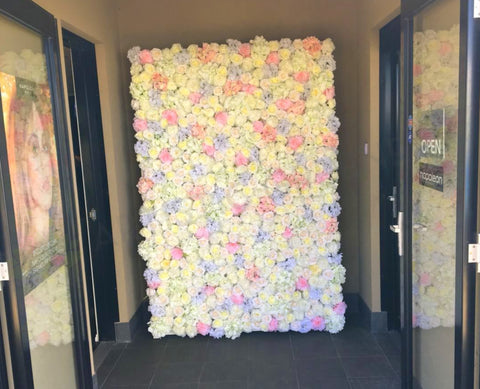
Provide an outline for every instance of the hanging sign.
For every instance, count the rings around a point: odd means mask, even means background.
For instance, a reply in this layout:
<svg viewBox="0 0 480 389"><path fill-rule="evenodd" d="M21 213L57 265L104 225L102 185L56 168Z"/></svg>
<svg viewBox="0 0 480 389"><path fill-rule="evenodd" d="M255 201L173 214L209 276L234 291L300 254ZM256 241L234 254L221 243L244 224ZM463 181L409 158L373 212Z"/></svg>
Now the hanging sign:
<svg viewBox="0 0 480 389"><path fill-rule="evenodd" d="M438 166L425 163L419 163L419 179L420 185L428 187L438 191L443 192L443 166Z"/></svg>
<svg viewBox="0 0 480 389"><path fill-rule="evenodd" d="M421 157L433 159L445 160L445 109L438 109L425 112L420 119L420 128L418 132L419 138L419 145Z"/></svg>

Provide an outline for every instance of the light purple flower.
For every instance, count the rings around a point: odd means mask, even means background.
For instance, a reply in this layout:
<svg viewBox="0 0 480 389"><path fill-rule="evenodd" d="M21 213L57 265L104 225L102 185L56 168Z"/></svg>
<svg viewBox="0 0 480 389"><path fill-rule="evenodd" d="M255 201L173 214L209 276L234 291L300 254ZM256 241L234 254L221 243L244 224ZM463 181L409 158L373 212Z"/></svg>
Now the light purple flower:
<svg viewBox="0 0 480 389"><path fill-rule="evenodd" d="M245 261L244 257L240 254L236 253L238 254L235 254L235 258L234 262L237 267L241 267L243 266Z"/></svg>
<svg viewBox="0 0 480 389"><path fill-rule="evenodd" d="M159 122L153 121L148 121L147 124L147 129L155 133L162 133L163 131L163 130Z"/></svg>
<svg viewBox="0 0 480 389"><path fill-rule="evenodd" d="M147 213L149 214L144 214L140 216L140 220L141 224L145 227L149 224L154 220L154 214L152 213Z"/></svg>
<svg viewBox="0 0 480 389"><path fill-rule="evenodd" d="M338 202L335 202L331 204L324 204L322 207L323 212L327 214L327 215L331 217L335 217L339 216L341 211L341 207Z"/></svg>
<svg viewBox="0 0 480 389"><path fill-rule="evenodd" d="M148 156L149 144L143 141L137 141L135 144L134 149L136 153L144 157L146 157Z"/></svg>
<svg viewBox="0 0 480 389"><path fill-rule="evenodd" d="M313 210L308 206L304 206L304 216L305 220L309 221L310 223L313 219Z"/></svg>
<svg viewBox="0 0 480 389"><path fill-rule="evenodd" d="M315 288L311 288L309 291L309 295L310 299L315 300L319 300L322 294L321 290Z"/></svg>
<svg viewBox="0 0 480 389"><path fill-rule="evenodd" d="M195 164L191 170L190 172L190 176L195 180L202 176L204 176L206 173L206 169L204 165L200 164Z"/></svg>
<svg viewBox="0 0 480 389"><path fill-rule="evenodd" d="M149 102L152 107L154 107L158 108L162 106L163 106L163 102L161 98L161 93L158 91L154 89L150 89L148 93L149 98Z"/></svg>
<svg viewBox="0 0 480 389"><path fill-rule="evenodd" d="M164 173L160 171L155 171L150 178L155 183L159 183L164 181L165 179L165 173Z"/></svg>
<svg viewBox="0 0 480 389"><path fill-rule="evenodd" d="M224 336L225 334L224 330L221 328L211 328L209 332L209 335L214 338L217 339L218 339Z"/></svg>
<svg viewBox="0 0 480 389"><path fill-rule="evenodd" d="M287 119L281 119L278 124L277 127L277 132L281 135L287 135L290 130L292 125L291 124Z"/></svg>
<svg viewBox="0 0 480 389"><path fill-rule="evenodd" d="M216 186L212 194L213 201L216 203L220 203L225 197L225 191L223 188ZM208 227L207 228L208 230Z"/></svg>
<svg viewBox="0 0 480 389"><path fill-rule="evenodd" d="M217 220L209 219L207 221L207 225L206 227L210 234L211 233L218 231L220 227L220 225Z"/></svg>
<svg viewBox="0 0 480 389"><path fill-rule="evenodd" d="M341 263L342 259L342 254L340 253L336 254L333 254L328 256L328 261L330 264L334 264L337 265Z"/></svg>
<svg viewBox="0 0 480 389"><path fill-rule="evenodd" d="M288 257L285 261L281 262L278 263L278 266L283 269L287 271L291 271L296 265L296 260L292 257Z"/></svg>
<svg viewBox="0 0 480 389"><path fill-rule="evenodd" d="M244 172L239 175L239 180L241 184L245 186L248 185L249 182L252 176L252 174L248 172Z"/></svg>
<svg viewBox="0 0 480 389"><path fill-rule="evenodd" d="M180 207L182 200L180 199L174 199L164 203L163 208L166 213L171 214L177 213L180 208Z"/></svg>
<svg viewBox="0 0 480 389"><path fill-rule="evenodd" d="M300 326L299 331L301 333L306 333L310 331L311 331L312 327L311 319L305 318L300 322Z"/></svg>
<svg viewBox="0 0 480 389"><path fill-rule="evenodd" d="M190 54L185 50L183 50L179 53L175 54L173 59L176 64L183 65L187 64L190 60Z"/></svg>
<svg viewBox="0 0 480 389"><path fill-rule="evenodd" d="M275 205L278 206L283 205L285 195L287 194L275 188L273 191L272 195L272 199Z"/></svg>
<svg viewBox="0 0 480 389"><path fill-rule="evenodd" d="M260 243L270 239L270 234L260 229L257 235L256 240L257 243Z"/></svg>
<svg viewBox="0 0 480 389"><path fill-rule="evenodd" d="M321 165L322 165L323 169L325 173L330 174L333 172L333 164L330 158L324 156L317 158L317 163Z"/></svg>
<svg viewBox="0 0 480 389"><path fill-rule="evenodd" d="M149 305L148 310L151 312L152 316L159 317L161 317L165 315L165 310L162 306L155 304L151 305Z"/></svg>
<svg viewBox="0 0 480 389"><path fill-rule="evenodd" d="M328 119L327 123L327 127L331 132L336 133L338 130L340 126L340 122L338 118L333 113Z"/></svg>
<svg viewBox="0 0 480 389"><path fill-rule="evenodd" d="M229 146L229 144L228 137L224 134L219 134L214 140L214 146L216 150L222 152L226 150Z"/></svg>

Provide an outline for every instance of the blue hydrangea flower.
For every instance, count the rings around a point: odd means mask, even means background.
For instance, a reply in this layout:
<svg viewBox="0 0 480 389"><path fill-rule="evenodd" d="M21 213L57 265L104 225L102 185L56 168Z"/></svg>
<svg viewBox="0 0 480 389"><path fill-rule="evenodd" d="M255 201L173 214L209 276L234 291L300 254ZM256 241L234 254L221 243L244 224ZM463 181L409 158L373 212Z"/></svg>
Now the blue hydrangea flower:
<svg viewBox="0 0 480 389"><path fill-rule="evenodd" d="M342 261L342 254L340 253L336 254L330 255L328 257L328 262L331 264L339 265Z"/></svg>
<svg viewBox="0 0 480 389"><path fill-rule="evenodd" d="M209 335L214 338L217 339L218 339L224 336L225 334L224 330L221 328L211 328L209 332Z"/></svg>
<svg viewBox="0 0 480 389"><path fill-rule="evenodd" d="M335 202L331 204L324 204L322 207L322 211L331 217L335 217L339 216L341 211L341 207L338 202Z"/></svg>

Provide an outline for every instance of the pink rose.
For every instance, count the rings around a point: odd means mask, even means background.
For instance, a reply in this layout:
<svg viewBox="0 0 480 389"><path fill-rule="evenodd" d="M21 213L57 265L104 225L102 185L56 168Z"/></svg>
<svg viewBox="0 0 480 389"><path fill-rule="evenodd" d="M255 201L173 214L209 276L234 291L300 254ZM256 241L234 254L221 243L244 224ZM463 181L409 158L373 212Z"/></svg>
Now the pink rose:
<svg viewBox="0 0 480 389"><path fill-rule="evenodd" d="M256 86L251 84L243 84L241 89L243 93L251 94L256 91Z"/></svg>
<svg viewBox="0 0 480 389"><path fill-rule="evenodd" d="M425 286L427 286L431 284L431 278L429 274L427 273L422 273L420 277L420 285Z"/></svg>
<svg viewBox="0 0 480 389"><path fill-rule="evenodd" d="M203 186L199 185L201 186L196 186L191 190L188 193L189 197L194 200L199 200L203 197L205 193L205 189L204 186Z"/></svg>
<svg viewBox="0 0 480 389"><path fill-rule="evenodd" d="M162 149L160 153L158 158L160 159L162 163L169 164L173 161L173 158L169 152L169 150L165 148L166 149Z"/></svg>
<svg viewBox="0 0 480 389"><path fill-rule="evenodd" d="M270 52L265 60L266 64L278 64L279 62L279 57L278 52L274 51L272 52Z"/></svg>
<svg viewBox="0 0 480 389"><path fill-rule="evenodd" d="M38 345L43 346L47 344L50 338L50 334L46 331L42 331L35 339Z"/></svg>
<svg viewBox="0 0 480 389"><path fill-rule="evenodd" d="M136 132L138 132L143 131L147 129L147 121L143 119L135 118L133 123L133 127Z"/></svg>
<svg viewBox="0 0 480 389"><path fill-rule="evenodd" d="M302 145L304 140L302 136L298 135L297 136L293 136L288 139L288 147L295 151L296 150Z"/></svg>
<svg viewBox="0 0 480 389"><path fill-rule="evenodd" d="M304 83L308 82L310 76L308 72L304 71L301 71L294 74L294 78L297 82Z"/></svg>
<svg viewBox="0 0 480 389"><path fill-rule="evenodd" d="M343 315L345 313L347 305L342 301L334 306L333 311L338 315Z"/></svg>
<svg viewBox="0 0 480 389"><path fill-rule="evenodd" d="M148 50L141 50L139 54L139 59L141 64L151 64L154 62L153 59L151 52Z"/></svg>
<svg viewBox="0 0 480 389"><path fill-rule="evenodd" d="M230 254L234 254L238 251L240 247L238 243L234 242L230 242L226 244L226 248L228 253Z"/></svg>
<svg viewBox="0 0 480 389"><path fill-rule="evenodd" d="M204 152L204 153L211 157L214 155L215 151L215 150L214 146L205 144L204 145L203 143L202 148Z"/></svg>
<svg viewBox="0 0 480 389"><path fill-rule="evenodd" d="M190 100L192 104L197 104L199 103L202 96L203 95L197 92L191 92L189 96L189 100Z"/></svg>
<svg viewBox="0 0 480 389"><path fill-rule="evenodd" d="M178 116L175 110L171 109L169 109L162 112L162 117L166 119L168 123L168 124L172 125L177 124L178 118Z"/></svg>
<svg viewBox="0 0 480 389"><path fill-rule="evenodd" d="M182 249L178 247L175 247L171 249L170 252L173 259L177 260L181 258L182 258L183 254L183 250Z"/></svg>
<svg viewBox="0 0 480 389"><path fill-rule="evenodd" d="M243 294L234 294L236 293L232 294L230 298L233 303L237 305L239 305L243 304L244 300L244 298Z"/></svg>
<svg viewBox="0 0 480 389"><path fill-rule="evenodd" d="M278 328L278 320L274 318L272 318L269 323L268 327L268 331L276 331Z"/></svg>
<svg viewBox="0 0 480 389"><path fill-rule="evenodd" d="M275 102L275 103L278 109L286 111L292 107L293 103L290 99L280 99Z"/></svg>
<svg viewBox="0 0 480 389"><path fill-rule="evenodd" d="M264 196L260 198L259 206L258 204L257 208L256 208L258 213L263 214L273 211L275 209L275 205L273 201L270 197L266 196Z"/></svg>
<svg viewBox="0 0 480 389"><path fill-rule="evenodd" d="M197 123L192 127L191 132L192 136L196 138L202 139L205 138L206 133L204 127Z"/></svg>
<svg viewBox="0 0 480 389"><path fill-rule="evenodd" d="M306 50L312 55L320 51L322 47L322 43L318 40L318 38L311 36L312 37L308 37L303 40L303 46L305 50Z"/></svg>
<svg viewBox="0 0 480 389"><path fill-rule="evenodd" d="M253 127L255 132L261 133L263 131L264 125L261 121L257 121L253 122Z"/></svg>
<svg viewBox="0 0 480 389"><path fill-rule="evenodd" d="M318 184L320 184L327 180L329 178L329 174L325 172L321 172L323 173L317 173L316 176L315 182Z"/></svg>
<svg viewBox="0 0 480 389"><path fill-rule="evenodd" d="M233 204L232 208L232 212L234 216L239 216L244 210L244 205L240 204Z"/></svg>
<svg viewBox="0 0 480 389"><path fill-rule="evenodd" d="M227 123L228 116L226 112L219 112L215 115L215 119L218 125L225 126Z"/></svg>
<svg viewBox="0 0 480 389"><path fill-rule="evenodd" d="M255 265L248 269L247 269L245 277L250 281L256 281L260 279L260 275L259 270Z"/></svg>
<svg viewBox="0 0 480 389"><path fill-rule="evenodd" d="M327 98L328 99L333 99L335 96L335 87L329 87L323 91L323 93Z"/></svg>
<svg viewBox="0 0 480 389"><path fill-rule="evenodd" d="M311 319L312 327L314 330L318 330L321 331L325 329L325 320L321 317L317 316Z"/></svg>
<svg viewBox="0 0 480 389"><path fill-rule="evenodd" d="M251 53L251 51L250 44L246 43L244 43L240 45L239 50L239 54L243 56L244 57L250 57Z"/></svg>
<svg viewBox="0 0 480 389"><path fill-rule="evenodd" d="M275 183L279 183L286 179L286 175L284 171L280 169L276 169L273 174L272 177Z"/></svg>
<svg viewBox="0 0 480 389"><path fill-rule="evenodd" d="M301 290L302 291L308 289L309 285L308 280L305 278L301 276L302 277L299 277L296 283L296 286L297 290Z"/></svg>
<svg viewBox="0 0 480 389"><path fill-rule="evenodd" d="M197 321L196 327L199 334L204 335L204 336L208 334L210 329L210 325L204 323L199 321L198 323Z"/></svg>
<svg viewBox="0 0 480 389"><path fill-rule="evenodd" d="M304 113L305 109L305 105L304 101L297 101L293 103L291 107L287 109L287 112L292 113L297 115L301 115Z"/></svg>
<svg viewBox="0 0 480 389"><path fill-rule="evenodd" d="M209 232L207 228L205 227L199 227L197 230L196 234L195 232L195 237L198 239L208 239L209 237Z"/></svg>
<svg viewBox="0 0 480 389"><path fill-rule="evenodd" d="M213 286L208 286L208 285L204 287L204 293L208 296L213 295L215 293L215 289L217 289Z"/></svg>
<svg viewBox="0 0 480 389"><path fill-rule="evenodd" d="M325 228L324 232L329 233L334 233L337 231L338 227L338 223L336 219L335 218L331 218L325 222Z"/></svg>
<svg viewBox="0 0 480 389"><path fill-rule="evenodd" d="M338 147L339 142L338 135L333 133L330 133L330 132L323 135L322 139L324 146L334 148Z"/></svg>
<svg viewBox="0 0 480 389"><path fill-rule="evenodd" d="M263 140L268 142L275 141L277 133L276 129L273 127L269 125L266 125L263 129L261 133L261 136Z"/></svg>
<svg viewBox="0 0 480 389"><path fill-rule="evenodd" d="M293 234L291 229L288 227L286 227L285 230L282 235L285 239L287 239L291 238Z"/></svg>
<svg viewBox="0 0 480 389"><path fill-rule="evenodd" d="M147 284L148 287L152 289L157 289L161 284L161 282L159 281L149 281Z"/></svg>
<svg viewBox="0 0 480 389"><path fill-rule="evenodd" d="M148 178L142 177L141 177L138 182L137 187L140 194L144 194L153 187L154 184L152 180Z"/></svg>
<svg viewBox="0 0 480 389"><path fill-rule="evenodd" d="M237 152L235 156L235 164L238 166L246 165L248 164L248 160L241 152Z"/></svg>

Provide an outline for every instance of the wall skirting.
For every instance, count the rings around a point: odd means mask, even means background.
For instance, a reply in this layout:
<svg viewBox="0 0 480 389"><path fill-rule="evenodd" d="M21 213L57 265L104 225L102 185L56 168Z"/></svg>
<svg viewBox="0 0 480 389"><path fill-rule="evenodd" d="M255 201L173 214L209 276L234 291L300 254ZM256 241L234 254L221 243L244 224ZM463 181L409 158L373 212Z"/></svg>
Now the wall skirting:
<svg viewBox="0 0 480 389"><path fill-rule="evenodd" d="M344 298L347 305L346 318L347 322L355 323L364 327L372 333L380 333L388 331L387 318L387 312L382 311L373 313L358 293L345 293Z"/></svg>
<svg viewBox="0 0 480 389"><path fill-rule="evenodd" d="M128 322L115 322L115 341L118 343L128 343L132 341L136 333L147 320L148 312L147 308L148 306L148 300L149 299L145 298L140 305L135 313L132 317Z"/></svg>

